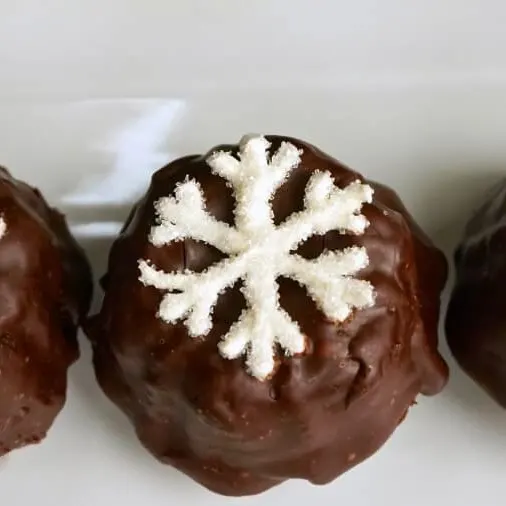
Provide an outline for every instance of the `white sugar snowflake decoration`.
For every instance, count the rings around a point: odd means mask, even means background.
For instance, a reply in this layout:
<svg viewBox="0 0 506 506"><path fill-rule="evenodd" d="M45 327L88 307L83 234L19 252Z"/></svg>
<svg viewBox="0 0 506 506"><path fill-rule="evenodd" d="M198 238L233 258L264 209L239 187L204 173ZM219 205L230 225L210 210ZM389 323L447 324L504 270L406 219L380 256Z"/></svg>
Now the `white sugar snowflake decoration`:
<svg viewBox="0 0 506 506"><path fill-rule="evenodd" d="M304 210L293 214L277 227L274 223L270 201L274 193L283 183L292 170L300 164L302 152L289 142L284 142L269 161L269 142L263 137L252 137L242 142L238 158L227 152L216 152L207 161L213 172L227 180L236 198L235 228L217 220L207 212L201 188L195 180L187 180L176 187L174 196L162 198L155 203L158 224L151 229L150 242L158 247L189 238L212 245L228 257L200 273L188 271L166 273L158 270L144 259L139 262L141 283L166 292L158 310L158 317L169 324L183 319L191 336L205 336L211 331L213 309L220 294L242 279L246 308L219 344L219 351L226 359L235 359L245 355L249 373L261 381L273 374L277 345L289 356L305 352L306 342L298 324L280 307L277 277L290 278L300 283L328 318L338 322L346 320L354 310L372 306L376 297L371 283L352 277L368 265L369 259L365 248L353 247L339 251L328 251L310 261L294 253L299 245L313 235L322 235L332 230L359 235L364 233L369 223L361 211L363 204L372 202L373 189L357 180L343 189L336 187L330 172L314 172L305 188Z"/></svg>

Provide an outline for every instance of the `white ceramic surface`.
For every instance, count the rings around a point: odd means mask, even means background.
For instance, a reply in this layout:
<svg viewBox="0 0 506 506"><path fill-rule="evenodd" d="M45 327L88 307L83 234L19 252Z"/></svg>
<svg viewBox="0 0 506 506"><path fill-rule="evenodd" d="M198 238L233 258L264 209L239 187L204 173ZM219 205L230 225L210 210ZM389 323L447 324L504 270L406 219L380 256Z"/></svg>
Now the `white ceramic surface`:
<svg viewBox="0 0 506 506"><path fill-rule="evenodd" d="M451 250L465 220L487 187L506 173L506 37L503 29L506 5L498 0L352 1L240 1L73 0L6 0L0 4L0 162L43 190L51 201L66 211L100 275L113 236L135 198L144 191L151 171L176 156L205 150L217 143L234 141L246 132L283 133L306 138L369 176L395 186L420 222L441 246ZM358 506L504 506L503 483L506 466L506 415L460 372L451 359L452 377L446 392L432 399L421 399L383 451L330 486L320 488L292 481L256 498L238 500L215 497L180 474L155 462L138 444L127 421L100 393L92 375L88 348L83 339L83 358L71 369L69 402L43 445L16 452L0 462L0 501L11 506L106 506L218 504L342 504Z"/></svg>

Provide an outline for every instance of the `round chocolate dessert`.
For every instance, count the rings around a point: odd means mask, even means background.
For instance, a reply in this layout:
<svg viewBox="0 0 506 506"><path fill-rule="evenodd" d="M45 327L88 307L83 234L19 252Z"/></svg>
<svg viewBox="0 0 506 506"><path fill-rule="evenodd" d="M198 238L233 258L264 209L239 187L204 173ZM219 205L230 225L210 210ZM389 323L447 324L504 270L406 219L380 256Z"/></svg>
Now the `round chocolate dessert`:
<svg viewBox="0 0 506 506"><path fill-rule="evenodd" d="M48 206L39 191L15 179L4 169L0 167L0 456L14 449L40 442L45 436L66 401L67 369L78 357L76 334L79 321L85 316L89 308L92 287L90 270L83 253L70 234L63 215Z"/></svg>
<svg viewBox="0 0 506 506"><path fill-rule="evenodd" d="M110 255L108 272L103 281L105 296L101 312L88 323L97 376L105 393L130 417L144 446L161 461L174 466L206 487L221 494L238 496L259 493L292 477L325 484L373 454L395 430L420 392L429 395L439 393L447 379L447 367L437 351L438 300L448 272L445 258L415 224L393 191L371 182L310 145L292 138L251 136L236 145L217 146L204 156L189 156L176 161L155 173L146 196L135 206Z"/></svg>
<svg viewBox="0 0 506 506"><path fill-rule="evenodd" d="M450 301L446 322L446 330L449 347L461 367L500 404L506 408L506 312L503 305L506 295L506 179L494 189L480 209L476 212L467 225L463 238L455 254L456 274L456 283Z"/></svg>

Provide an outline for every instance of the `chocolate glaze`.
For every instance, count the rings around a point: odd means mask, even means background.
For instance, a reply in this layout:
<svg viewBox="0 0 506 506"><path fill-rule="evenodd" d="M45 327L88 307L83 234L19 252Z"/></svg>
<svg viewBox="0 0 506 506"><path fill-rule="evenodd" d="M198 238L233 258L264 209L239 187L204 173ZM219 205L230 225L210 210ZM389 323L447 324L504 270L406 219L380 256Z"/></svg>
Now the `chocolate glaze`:
<svg viewBox="0 0 506 506"><path fill-rule="evenodd" d="M281 304L308 335L309 347L305 355L288 358L279 356L279 366L273 378L262 383L247 374L242 360L229 361L220 357L216 345L239 315L245 303L237 285L221 297L215 311L213 331L204 339L190 339L183 324L169 325L155 317L163 293L139 283L138 259L148 259L165 271L187 268L199 272L221 258L220 253L207 245L188 240L157 249L148 242L148 234L155 221L153 202L172 193L176 184L189 176L199 181L205 193L208 209L216 218L233 224L234 200L223 179L212 174L205 161L208 155L182 158L155 173L147 194L136 206L110 254L108 273L104 279L105 298L101 312L89 322L88 330L93 346L97 377L105 393L130 417L143 444L161 461L173 465L213 491L228 495L245 495L259 493L290 478L303 478L317 484L327 483L374 453L387 439L406 414L419 392L430 395L441 391L447 379L447 367L437 350L437 328L440 294L447 276L446 260L413 221L393 191L375 183L375 202L363 209L371 224L363 237L347 236L334 232L308 240L297 251L308 259L320 255L324 250L363 244L372 260L361 276L376 285L377 301L373 308L357 312L345 324L335 324L324 317L302 287L290 280L279 279ZM302 208L303 191L313 170L329 170L340 187L362 177L314 147L295 139L270 136L273 151L286 139L303 149L302 162L272 199L276 223ZM237 153L238 146L219 146L211 151L224 149Z"/></svg>
<svg viewBox="0 0 506 506"><path fill-rule="evenodd" d="M450 349L462 368L500 404L506 408L506 312L504 306L506 294L506 179L494 189L485 202L468 223L462 240L455 254L456 272L456 283L450 302L446 322L447 337Z"/></svg>
<svg viewBox="0 0 506 506"><path fill-rule="evenodd" d="M68 368L78 357L76 334L78 322L88 312L91 295L91 273L84 255L70 234L63 216L57 211L49 207L38 191L15 179L4 169L0 167L0 212L7 225L7 232L0 240L0 456L25 445L41 442L65 402Z"/></svg>

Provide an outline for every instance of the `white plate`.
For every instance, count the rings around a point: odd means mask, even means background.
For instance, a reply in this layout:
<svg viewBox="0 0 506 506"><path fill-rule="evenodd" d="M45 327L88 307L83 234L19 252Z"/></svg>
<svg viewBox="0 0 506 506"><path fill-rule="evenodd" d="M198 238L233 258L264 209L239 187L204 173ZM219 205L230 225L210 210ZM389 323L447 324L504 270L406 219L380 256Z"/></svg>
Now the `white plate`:
<svg viewBox="0 0 506 506"><path fill-rule="evenodd" d="M442 246L451 250L464 222L487 186L497 180L506 169L506 57L503 24L506 13L504 2L479 0L407 2L403 0L298 2L259 0L247 4L236 0L171 2L21 0L0 5L0 160L19 176L40 187L51 201L66 211L100 275L111 240L135 198L143 192L152 170L178 155L204 151L216 143L236 141L244 132L284 133L309 140L369 176L394 186L421 223ZM451 363L452 379L442 396L422 400L380 453L330 486L317 488L301 482L289 482L257 498L225 500L208 492L180 474L155 462L138 444L126 419L98 390L91 371L89 350L83 339L83 358L71 369L68 403L44 444L14 453L0 463L0 498L8 505L71 506L146 505L237 504L351 504L355 506L504 505L502 483L506 466L506 415Z"/></svg>

